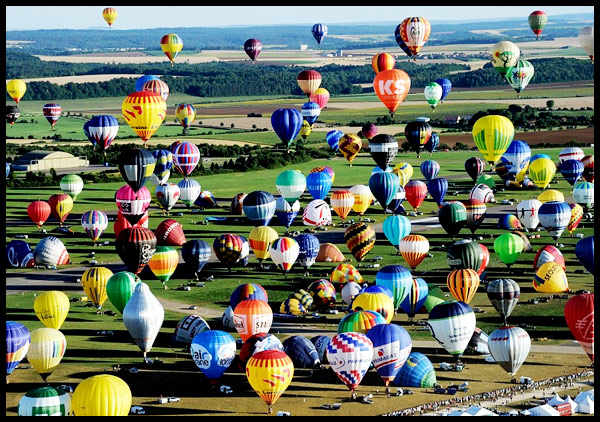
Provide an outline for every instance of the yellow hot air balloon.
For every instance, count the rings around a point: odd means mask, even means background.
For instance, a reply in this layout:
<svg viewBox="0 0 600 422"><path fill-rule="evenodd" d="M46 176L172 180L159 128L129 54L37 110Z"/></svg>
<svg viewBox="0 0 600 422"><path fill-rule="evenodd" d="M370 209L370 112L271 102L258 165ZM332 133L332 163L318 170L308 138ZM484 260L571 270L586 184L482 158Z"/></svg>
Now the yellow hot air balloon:
<svg viewBox="0 0 600 422"><path fill-rule="evenodd" d="M559 293L568 291L568 281L564 270L560 265L553 261L547 262L540 266L535 275L533 281L533 287L537 292L550 293Z"/></svg>
<svg viewBox="0 0 600 422"><path fill-rule="evenodd" d="M546 188L554 177L556 170L556 166L552 160L547 158L538 158L529 164L529 176L531 180L535 183L535 185L542 189Z"/></svg>
<svg viewBox="0 0 600 422"><path fill-rule="evenodd" d="M279 238L278 233L272 228L268 226L257 226L250 231L248 240L250 246L259 262L261 262L270 257L269 249L272 243Z"/></svg>
<svg viewBox="0 0 600 422"><path fill-rule="evenodd" d="M398 176L399 182L402 187L405 187L408 182L410 179L406 171L402 170L396 170L396 169L392 172Z"/></svg>
<svg viewBox="0 0 600 422"><path fill-rule="evenodd" d="M386 323L391 323L394 313L394 306L393 299L385 293L376 293L364 292L355 297L351 304L352 310L354 312L362 310L368 310L377 312L385 318Z"/></svg>
<svg viewBox="0 0 600 422"><path fill-rule="evenodd" d="M126 382L116 376L105 374L99 374L86 379L79 384L73 393L72 402L72 406L75 416L127 416L131 408L132 398L132 394L130 389Z"/></svg>
<svg viewBox="0 0 600 422"><path fill-rule="evenodd" d="M538 194L537 200L538 200L543 203L552 201L565 202L565 198L563 193L557 190L553 189L547 189L549 190L544 190L539 196Z"/></svg>
<svg viewBox="0 0 600 422"><path fill-rule="evenodd" d="M408 179L412 178L414 170L412 165L410 163L406 162L400 162L394 166L394 173L398 174L401 171L405 173L408 178Z"/></svg>
<svg viewBox="0 0 600 422"><path fill-rule="evenodd" d="M117 10L114 8L105 8L102 13L102 15L105 21L106 21L110 28L112 28L112 25L117 18L118 16Z"/></svg>
<svg viewBox="0 0 600 422"><path fill-rule="evenodd" d="M167 112L167 107L166 103L162 97L154 92L144 91L139 91L129 95L124 101L122 105L122 113L127 123L131 128L142 140L145 144L153 135L165 119Z"/></svg>
<svg viewBox="0 0 600 422"><path fill-rule="evenodd" d="M10 97L19 105L19 102L26 92L26 83L19 79L12 79L7 84L7 91Z"/></svg>
<svg viewBox="0 0 600 422"><path fill-rule="evenodd" d="M473 127L472 133L475 144L485 159L493 166L507 150L514 137L514 127L511 121L504 116L498 115L487 115L477 120Z"/></svg>
<svg viewBox="0 0 600 422"><path fill-rule="evenodd" d="M360 138L356 135L352 134L345 134L339 141L339 149L342 153L350 165L352 167L352 163L358 154L362 147L362 142Z"/></svg>
<svg viewBox="0 0 600 422"><path fill-rule="evenodd" d="M107 298L106 286L109 279L114 273L106 267L94 267L85 271L81 278L81 282L84 290L89 300L91 300L98 309L100 309Z"/></svg>
<svg viewBox="0 0 600 422"><path fill-rule="evenodd" d="M169 59L171 63L171 66L174 66L174 60L182 49L183 47L183 42L181 38L176 34L171 33L163 36L160 42L162 50Z"/></svg>
<svg viewBox="0 0 600 422"><path fill-rule="evenodd" d="M45 381L58 365L65 353L67 344L65 336L59 331L53 328L41 328L31 332L30 345L27 355L27 359L42 378Z"/></svg>
<svg viewBox="0 0 600 422"><path fill-rule="evenodd" d="M310 134L312 131L312 125L306 120L304 120L302 124L302 126L299 133L302 136L303 140L307 140L306 139Z"/></svg>
<svg viewBox="0 0 600 422"><path fill-rule="evenodd" d="M354 197L354 203L352 207L353 211L360 215L364 214L371 204L373 199L373 195L368 186L364 185L356 185L352 187L351 186L350 191Z"/></svg>
<svg viewBox="0 0 600 422"><path fill-rule="evenodd" d="M49 328L57 329L57 330L61 328L68 314L70 306L67 295L59 291L48 291L37 296L34 302L34 310L36 315L45 326Z"/></svg>
<svg viewBox="0 0 600 422"><path fill-rule="evenodd" d="M294 372L294 366L290 357L282 351L276 350L266 350L252 355L246 366L246 375L250 384L255 391L269 407L268 413L272 413L272 406L279 398L291 383Z"/></svg>

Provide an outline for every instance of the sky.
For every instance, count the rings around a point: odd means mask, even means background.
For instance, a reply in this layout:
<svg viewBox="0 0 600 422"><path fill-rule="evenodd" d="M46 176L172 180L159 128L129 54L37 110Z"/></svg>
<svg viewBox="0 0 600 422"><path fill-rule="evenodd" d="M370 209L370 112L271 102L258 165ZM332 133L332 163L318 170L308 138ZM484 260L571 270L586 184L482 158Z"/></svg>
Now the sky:
<svg viewBox="0 0 600 422"><path fill-rule="evenodd" d="M132 29L176 27L214 27L320 23L329 24L339 24L355 22L370 23L399 21L411 16L423 16L432 21L484 20L507 18L525 17L535 10L544 10L548 16L579 13L593 13L593 6L423 6L247 6L115 6L118 12L118 18L113 25L114 29ZM108 28L102 17L103 6L6 6L6 30L68 29Z"/></svg>

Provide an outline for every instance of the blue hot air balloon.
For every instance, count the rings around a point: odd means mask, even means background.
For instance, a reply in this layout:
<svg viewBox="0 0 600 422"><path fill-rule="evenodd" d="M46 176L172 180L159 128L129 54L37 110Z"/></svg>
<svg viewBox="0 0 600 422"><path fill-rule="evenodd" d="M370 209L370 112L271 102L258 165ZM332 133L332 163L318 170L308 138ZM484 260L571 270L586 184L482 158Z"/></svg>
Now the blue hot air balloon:
<svg viewBox="0 0 600 422"><path fill-rule="evenodd" d="M318 23L314 24L311 30L313 36L319 45L321 45L320 44L322 40L327 34L328 29L326 25Z"/></svg>
<svg viewBox="0 0 600 422"><path fill-rule="evenodd" d="M417 352L411 352L405 363L401 368L396 377L392 383L397 386L406 387L432 388L436 383L436 376L432 362L424 354Z"/></svg>
<svg viewBox="0 0 600 422"><path fill-rule="evenodd" d="M312 265L313 265L318 255L320 247L320 243L317 237L311 234L301 234L294 237L299 247L299 253L296 262L300 265L306 270Z"/></svg>
<svg viewBox="0 0 600 422"><path fill-rule="evenodd" d="M412 348L412 341L408 332L403 328L395 324L380 324L373 327L367 332L367 336L373 344L374 352L372 362L386 387L393 381L408 357Z"/></svg>
<svg viewBox="0 0 600 422"><path fill-rule="evenodd" d="M319 335L314 337L309 340L314 344L320 359L321 363L327 363L326 354L327 346L331 340L331 337L324 335Z"/></svg>
<svg viewBox="0 0 600 422"><path fill-rule="evenodd" d="M190 240L183 244L182 247L181 254L184 261L193 271L197 276L197 273L201 272L206 263L208 262L212 254L212 248L205 240Z"/></svg>
<svg viewBox="0 0 600 422"><path fill-rule="evenodd" d="M336 152L339 148L339 141L344 135L342 131L338 130L333 130L328 132L326 136L326 140L331 149L335 150Z"/></svg>
<svg viewBox="0 0 600 422"><path fill-rule="evenodd" d="M173 156L170 150L163 149L151 151L156 160L154 171L154 173L159 179L163 179L167 175L168 175L170 170L173 166Z"/></svg>
<svg viewBox="0 0 600 422"><path fill-rule="evenodd" d="M230 305L232 309L235 309L237 305L241 302L245 300L260 300L266 303L268 302L268 295L265 289L261 285L257 284L249 283L239 285L231 294L230 297Z"/></svg>
<svg viewBox="0 0 600 422"><path fill-rule="evenodd" d="M448 187L448 181L444 178L436 178L428 181L427 184L428 191L436 202L439 207L444 200Z"/></svg>
<svg viewBox="0 0 600 422"><path fill-rule="evenodd" d="M431 136L427 142L425 143L424 148L427 151L431 154L436 150L440 143L440 138L437 132L432 132Z"/></svg>
<svg viewBox="0 0 600 422"><path fill-rule="evenodd" d="M31 268L35 266L34 258L33 253L29 245L24 241L15 239L8 243L6 247L7 260L8 266L15 268Z"/></svg>
<svg viewBox="0 0 600 422"><path fill-rule="evenodd" d="M195 363L212 385L215 385L232 363L236 355L236 346L235 339L228 333L217 330L208 330L200 333L195 336L190 346L191 355Z"/></svg>
<svg viewBox="0 0 600 422"><path fill-rule="evenodd" d="M386 218L383 223L383 230L384 234L393 246L398 247L401 239L406 236L410 234L411 228L411 224L410 220L406 217L401 215L393 215Z"/></svg>
<svg viewBox="0 0 600 422"><path fill-rule="evenodd" d="M515 175L519 173L529 164L531 157L531 150L528 144L523 141L514 139L511 143L501 158L502 162L505 163L509 173Z"/></svg>
<svg viewBox="0 0 600 422"><path fill-rule="evenodd" d="M420 310L424 303L427 298L429 290L426 282L421 278L415 278L411 280L411 285L409 289L408 293L400 305L401 309L410 317L408 318L413 318L418 311Z"/></svg>
<svg viewBox="0 0 600 422"><path fill-rule="evenodd" d="M26 355L28 351L30 343L30 332L23 324L12 321L6 321L6 354L7 358L6 369L6 376L10 375Z"/></svg>
<svg viewBox="0 0 600 422"><path fill-rule="evenodd" d="M144 75L142 76L136 80L135 86L135 90L136 92L143 91L143 88L146 82L153 80L157 80L160 78L154 75Z"/></svg>
<svg viewBox="0 0 600 422"><path fill-rule="evenodd" d="M438 162L431 160L427 160L423 162L422 161L420 168L422 174L425 178L428 181L436 178L440 170L440 166Z"/></svg>
<svg viewBox="0 0 600 422"><path fill-rule="evenodd" d="M243 205L243 211L248 219L254 222L255 226L267 226L271 220L275 212L276 202L272 194L265 191L253 191L244 198Z"/></svg>
<svg viewBox="0 0 600 422"><path fill-rule="evenodd" d="M571 218L571 209L567 202L550 201L542 204L540 207L538 212L540 223L549 233L554 240L557 241L567 226Z"/></svg>
<svg viewBox="0 0 600 422"><path fill-rule="evenodd" d="M306 337L296 335L288 338L282 342L285 353L291 358L295 368L312 368L316 369L320 368L321 363L320 360L319 355L314 344Z"/></svg>
<svg viewBox="0 0 600 422"><path fill-rule="evenodd" d="M587 271L594 275L594 235L585 238L578 241L575 247L575 253L580 263L584 266Z"/></svg>
<svg viewBox="0 0 600 422"><path fill-rule="evenodd" d="M388 209L392 211L393 214L406 215L406 211L402 203L406 198L406 193L404 187L399 184L398 191L394 196L388 205Z"/></svg>
<svg viewBox="0 0 600 422"><path fill-rule="evenodd" d="M111 115L97 115L92 117L87 128L89 134L88 138L90 137L94 139L96 145L98 145L104 154L104 160L106 164L106 151L119 132L119 124L117 119Z"/></svg>
<svg viewBox="0 0 600 422"><path fill-rule="evenodd" d="M451 81L445 78L440 78L442 79L436 79L434 82L438 83L442 88L442 95L440 99L441 102L445 101L444 100L450 92L452 87L452 85Z"/></svg>
<svg viewBox="0 0 600 422"><path fill-rule="evenodd" d="M327 195L332 185L332 179L327 173L323 172L315 172L313 173L309 173L306 180L307 189L313 198L314 200L319 199L323 200Z"/></svg>
<svg viewBox="0 0 600 422"><path fill-rule="evenodd" d="M88 139L92 144L95 147L97 143L96 142L95 138L92 136L91 135L89 131L89 127L91 120L88 121L83 124L83 129L84 133Z"/></svg>
<svg viewBox="0 0 600 422"><path fill-rule="evenodd" d="M369 180L369 187L373 195L377 200L385 211L392 200L398 191L400 186L398 176L393 173L383 172L372 174Z"/></svg>
<svg viewBox="0 0 600 422"><path fill-rule="evenodd" d="M304 120L305 120L311 125L316 122L320 114L321 110L320 106L314 102L308 102L303 105L301 111Z"/></svg>
<svg viewBox="0 0 600 422"><path fill-rule="evenodd" d="M300 204L297 199L291 206L283 197L279 196L276 199L275 214L283 226L288 229L299 212L300 208Z"/></svg>
<svg viewBox="0 0 600 422"><path fill-rule="evenodd" d="M377 272L375 281L376 285L385 287L392 292L392 298L394 302L394 308L398 308L400 305L408 295L413 287L412 276L409 270L400 265L386 265Z"/></svg>
<svg viewBox="0 0 600 422"><path fill-rule="evenodd" d="M273 129L285 146L289 148L298 135L302 127L303 119L301 112L295 109L276 109L271 116L271 122Z"/></svg>
<svg viewBox="0 0 600 422"><path fill-rule="evenodd" d="M580 179L583 174L584 168L584 164L579 160L570 159L563 161L560 165L560 173L568 182L572 186Z"/></svg>

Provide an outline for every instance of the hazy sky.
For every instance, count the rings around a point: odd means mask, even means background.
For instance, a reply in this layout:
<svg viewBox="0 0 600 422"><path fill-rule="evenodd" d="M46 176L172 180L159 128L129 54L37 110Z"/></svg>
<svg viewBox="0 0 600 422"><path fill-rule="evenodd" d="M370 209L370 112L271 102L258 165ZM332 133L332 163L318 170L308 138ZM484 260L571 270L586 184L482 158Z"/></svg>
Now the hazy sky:
<svg viewBox="0 0 600 422"><path fill-rule="evenodd" d="M533 10L544 10L550 17L554 15L580 13L593 13L593 6L483 6L477 7L461 6L307 6L181 6L115 6L118 11L118 18L112 27L116 29L129 29L175 27L218 27L240 25L247 26L281 24L310 24L318 22L328 24L355 22L379 22L400 21L409 16L425 16L431 21L469 20L519 17L526 18ZM6 6L6 30L35 29L84 29L92 27L108 27L101 16L103 6Z"/></svg>

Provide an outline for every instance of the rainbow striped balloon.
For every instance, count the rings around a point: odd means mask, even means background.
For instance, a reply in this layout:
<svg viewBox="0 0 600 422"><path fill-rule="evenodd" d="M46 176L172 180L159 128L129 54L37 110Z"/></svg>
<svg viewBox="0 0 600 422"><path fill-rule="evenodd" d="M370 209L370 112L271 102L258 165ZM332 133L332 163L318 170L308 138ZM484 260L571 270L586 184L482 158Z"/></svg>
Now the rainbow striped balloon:
<svg viewBox="0 0 600 422"><path fill-rule="evenodd" d="M361 310L350 313L343 318L338 325L338 333L360 333L365 334L371 328L379 324L386 324L386 320L382 315L375 311L371 310Z"/></svg>
<svg viewBox="0 0 600 422"><path fill-rule="evenodd" d="M156 277L164 284L169 280L176 270L179 260L179 254L175 248L167 246L157 246L156 251L149 260L148 265Z"/></svg>

